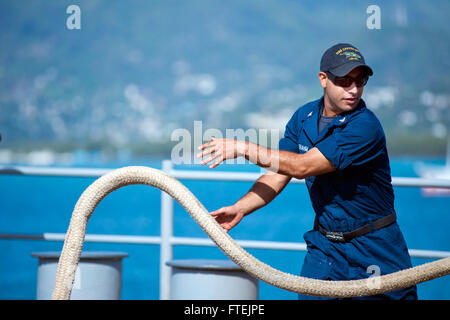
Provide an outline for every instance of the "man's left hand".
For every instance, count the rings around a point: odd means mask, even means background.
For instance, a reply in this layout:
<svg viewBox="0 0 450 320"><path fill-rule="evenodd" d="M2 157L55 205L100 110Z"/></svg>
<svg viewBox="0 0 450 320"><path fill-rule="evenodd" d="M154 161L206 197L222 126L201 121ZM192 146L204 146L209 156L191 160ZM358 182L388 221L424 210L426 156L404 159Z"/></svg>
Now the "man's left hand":
<svg viewBox="0 0 450 320"><path fill-rule="evenodd" d="M218 139L213 137L210 141L198 147L198 149L203 151L197 154L197 158L201 158L210 155L210 156L202 160L200 164L204 165L208 163L211 163L209 167L211 170L227 159L233 159L245 155L246 141L241 141L229 139Z"/></svg>

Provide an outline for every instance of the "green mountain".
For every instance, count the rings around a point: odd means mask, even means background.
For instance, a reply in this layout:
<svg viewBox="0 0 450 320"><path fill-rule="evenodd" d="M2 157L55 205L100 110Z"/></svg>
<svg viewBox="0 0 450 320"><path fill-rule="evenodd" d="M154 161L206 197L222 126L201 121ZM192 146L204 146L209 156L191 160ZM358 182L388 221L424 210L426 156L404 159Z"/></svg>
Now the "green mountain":
<svg viewBox="0 0 450 320"><path fill-rule="evenodd" d="M381 30L367 28L369 1L207 0L125 1L87 0L32 0L21 1L1 0L0 5L0 132L3 138L1 147L16 150L30 150L44 147L64 151L80 148L114 150L128 148L139 154L169 154L174 142L169 139L176 128L184 128L192 132L195 121L202 121L203 130L214 128L218 130L259 128L283 130L285 122L297 107L322 95L317 78L320 57L325 49L338 42L349 42L358 47L376 73L365 89L366 102L379 117L385 129L392 153L443 155L450 126L450 27L447 22L450 5L449 1L376 1L380 11ZM73 14L65 12L70 5L79 5L81 29L68 30L67 21Z"/></svg>

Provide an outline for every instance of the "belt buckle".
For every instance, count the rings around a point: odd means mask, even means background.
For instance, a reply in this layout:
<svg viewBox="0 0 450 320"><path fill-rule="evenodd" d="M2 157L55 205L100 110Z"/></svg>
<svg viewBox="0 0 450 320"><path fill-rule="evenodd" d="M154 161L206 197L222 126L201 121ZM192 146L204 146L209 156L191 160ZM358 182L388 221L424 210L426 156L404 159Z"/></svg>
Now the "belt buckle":
<svg viewBox="0 0 450 320"><path fill-rule="evenodd" d="M325 235L327 239L331 240L332 241L340 242L344 242L344 236L342 232L327 232Z"/></svg>

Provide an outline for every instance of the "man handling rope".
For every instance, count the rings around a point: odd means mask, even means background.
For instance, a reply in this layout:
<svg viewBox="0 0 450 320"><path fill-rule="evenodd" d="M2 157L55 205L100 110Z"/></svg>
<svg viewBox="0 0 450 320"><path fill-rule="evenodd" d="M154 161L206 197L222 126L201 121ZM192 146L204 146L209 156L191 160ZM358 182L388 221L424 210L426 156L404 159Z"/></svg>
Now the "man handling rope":
<svg viewBox="0 0 450 320"><path fill-rule="evenodd" d="M260 177L246 194L232 206L224 207L210 213L227 232L238 224L245 216L268 204L281 192L293 177L305 180L316 215L313 229L304 235L308 248L301 273L304 277L326 280L350 280L368 278L370 268L376 267L382 275L412 267L405 241L397 223L394 207L394 195L391 181L390 168L384 132L378 119L366 106L362 98L363 89L373 71L366 63L360 51L352 45L340 43L329 48L322 56L318 77L323 90L323 98L308 103L298 109L287 124L284 136L279 143L279 150L270 149L250 142L215 138L199 147L201 151L196 157L207 157L201 161L212 169L225 160L242 156L254 164L270 170ZM359 299L417 299L416 285L370 297L359 297ZM316 298L299 294L300 299Z"/></svg>

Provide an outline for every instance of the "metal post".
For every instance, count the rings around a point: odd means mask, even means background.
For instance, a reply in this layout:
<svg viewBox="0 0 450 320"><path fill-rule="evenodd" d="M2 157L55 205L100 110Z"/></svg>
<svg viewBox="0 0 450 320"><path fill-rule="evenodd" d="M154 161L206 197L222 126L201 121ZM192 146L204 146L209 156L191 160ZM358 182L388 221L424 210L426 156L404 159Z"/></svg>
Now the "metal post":
<svg viewBox="0 0 450 320"><path fill-rule="evenodd" d="M167 263L173 268L171 284L171 299L176 300L258 300L259 281L230 260L185 259L187 260L172 260Z"/></svg>
<svg viewBox="0 0 450 320"><path fill-rule="evenodd" d="M161 227L160 234L161 238L160 253L160 300L166 300L170 299L170 290L171 268L165 264L173 259L173 253L171 241L173 234L173 201L172 197L163 191L161 191ZM162 170L168 173L173 169L173 164L171 160L164 160L162 163Z"/></svg>
<svg viewBox="0 0 450 320"><path fill-rule="evenodd" d="M121 299L122 278L122 259L128 257L128 253L122 252L94 251L82 251L80 259L75 274L73 289L71 293L70 300L117 300ZM36 300L47 300L51 299L60 256L60 252L51 252L37 252L30 254L34 257L38 258L37 289Z"/></svg>

